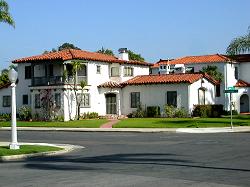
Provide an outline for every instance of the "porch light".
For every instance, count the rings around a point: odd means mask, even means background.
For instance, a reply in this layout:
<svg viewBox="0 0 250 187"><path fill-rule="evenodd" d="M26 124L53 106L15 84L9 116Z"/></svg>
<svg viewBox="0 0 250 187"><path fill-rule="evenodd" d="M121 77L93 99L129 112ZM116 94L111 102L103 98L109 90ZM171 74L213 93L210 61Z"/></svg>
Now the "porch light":
<svg viewBox="0 0 250 187"><path fill-rule="evenodd" d="M8 74L9 79L11 83L12 96L11 109L12 110L11 115L11 133L12 131L11 141L10 146L9 144L10 149L19 149L19 146L17 140L17 136L16 119L16 90L15 92L16 83L15 85L18 75L18 74L14 69L10 69L10 70Z"/></svg>

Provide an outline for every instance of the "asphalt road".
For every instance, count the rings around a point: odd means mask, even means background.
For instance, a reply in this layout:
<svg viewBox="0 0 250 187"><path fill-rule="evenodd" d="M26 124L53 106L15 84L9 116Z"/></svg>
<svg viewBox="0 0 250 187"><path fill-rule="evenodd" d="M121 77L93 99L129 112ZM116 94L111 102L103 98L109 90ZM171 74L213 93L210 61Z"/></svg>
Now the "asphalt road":
<svg viewBox="0 0 250 187"><path fill-rule="evenodd" d="M137 187L185 186L250 186L250 133L200 134L162 133L105 133L69 132L23 132L18 132L18 136L20 142L32 142L63 143L79 145L86 147L62 156L43 158L35 158L17 162L0 163L0 186L51 186L55 187L72 186L79 186L94 187L98 186L109 187L133 186ZM6 131L0 131L0 141L9 141L10 137L10 132Z"/></svg>

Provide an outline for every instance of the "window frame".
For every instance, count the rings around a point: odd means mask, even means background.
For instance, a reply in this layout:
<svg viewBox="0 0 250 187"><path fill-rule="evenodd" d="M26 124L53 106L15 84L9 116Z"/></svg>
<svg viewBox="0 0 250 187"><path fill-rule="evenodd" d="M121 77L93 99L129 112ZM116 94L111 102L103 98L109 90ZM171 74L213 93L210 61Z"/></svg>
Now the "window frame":
<svg viewBox="0 0 250 187"><path fill-rule="evenodd" d="M234 70L234 76L237 81L239 78L239 69L236 65L235 67Z"/></svg>
<svg viewBox="0 0 250 187"><path fill-rule="evenodd" d="M140 92L131 92L130 95L130 107L133 108L138 108L140 104L141 96L140 97Z"/></svg>
<svg viewBox="0 0 250 187"><path fill-rule="evenodd" d="M126 77L130 77L134 75L134 68L132 67L126 66L125 68L124 66L123 72L123 76Z"/></svg>
<svg viewBox="0 0 250 187"><path fill-rule="evenodd" d="M111 67L110 70L110 76L113 77L119 77L120 75L120 68L118 67ZM113 75L112 71L113 73L112 69L117 69L117 71L118 69L117 74Z"/></svg>
<svg viewBox="0 0 250 187"><path fill-rule="evenodd" d="M11 107L11 96L9 95L5 95L1 98L3 98L3 101L2 106L5 107ZM6 100L7 98L7 102Z"/></svg>
<svg viewBox="0 0 250 187"><path fill-rule="evenodd" d="M31 79L32 75L31 66L25 66L25 79Z"/></svg>
<svg viewBox="0 0 250 187"><path fill-rule="evenodd" d="M178 94L177 91L167 91L166 94L166 103L167 105L177 107L178 104L177 103ZM175 99L171 99L170 97L174 96L172 95L175 95Z"/></svg>
<svg viewBox="0 0 250 187"><path fill-rule="evenodd" d="M54 96L55 100L54 98L55 102L55 107L57 108L61 108L61 93L55 93ZM59 96L59 97L58 98L58 96Z"/></svg>
<svg viewBox="0 0 250 187"><path fill-rule="evenodd" d="M23 97L23 103L22 101L23 105L28 105L29 103L29 98L28 94L24 94ZM26 102L25 103L25 101L26 101Z"/></svg>
<svg viewBox="0 0 250 187"><path fill-rule="evenodd" d="M34 106L36 109L41 108L41 97L40 96L42 95L38 94L35 94L34 97ZM38 99L38 97L39 97L39 98ZM40 102L37 102L38 101Z"/></svg>
<svg viewBox="0 0 250 187"><path fill-rule="evenodd" d="M80 96L84 97L80 100L80 108L90 108L91 106L90 97L90 93L77 93L78 100Z"/></svg>
<svg viewBox="0 0 250 187"><path fill-rule="evenodd" d="M96 65L96 74L101 74L101 65Z"/></svg>

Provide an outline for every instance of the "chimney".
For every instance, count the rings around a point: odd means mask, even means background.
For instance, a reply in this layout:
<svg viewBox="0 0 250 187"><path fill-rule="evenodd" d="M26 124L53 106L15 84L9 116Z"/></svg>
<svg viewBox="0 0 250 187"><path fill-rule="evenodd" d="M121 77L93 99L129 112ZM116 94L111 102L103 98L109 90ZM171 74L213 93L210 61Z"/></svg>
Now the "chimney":
<svg viewBox="0 0 250 187"><path fill-rule="evenodd" d="M118 50L119 54L118 59L121 60L129 61L128 52L127 48L121 48Z"/></svg>

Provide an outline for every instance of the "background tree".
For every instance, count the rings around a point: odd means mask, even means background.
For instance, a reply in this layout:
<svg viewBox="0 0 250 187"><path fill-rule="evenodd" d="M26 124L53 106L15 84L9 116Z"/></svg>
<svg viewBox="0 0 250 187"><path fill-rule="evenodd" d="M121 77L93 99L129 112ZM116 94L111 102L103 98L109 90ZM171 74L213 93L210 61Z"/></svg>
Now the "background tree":
<svg viewBox="0 0 250 187"><path fill-rule="evenodd" d="M77 72L82 69L83 65L83 61L81 60L72 60L72 72L69 73L73 75L71 81L68 76L69 72L66 69L64 72L64 77L65 81L66 81L73 91L76 104L76 115L75 119L79 120L80 116L80 108L82 101L83 96L82 98L83 91L85 87L87 85L86 81L82 81L78 82L77 78L78 78ZM79 96L78 97L79 91L80 90L81 92ZM71 115L69 114L70 115L70 119L71 119ZM69 98L68 96L68 100L69 102ZM70 105L71 107L73 106L71 105Z"/></svg>
<svg viewBox="0 0 250 187"><path fill-rule="evenodd" d="M206 73L212 77L216 80L221 82L223 79L223 75L222 73L218 71L217 66L210 66L210 65L206 67L203 67L201 71L199 72Z"/></svg>
<svg viewBox="0 0 250 187"><path fill-rule="evenodd" d="M107 55L114 56L114 54L112 50L110 49L106 49L103 47L99 50L95 52L105 54Z"/></svg>
<svg viewBox="0 0 250 187"><path fill-rule="evenodd" d="M128 50L129 59L131 60L142 61L142 62L146 60L139 54L137 54L130 50Z"/></svg>
<svg viewBox="0 0 250 187"><path fill-rule="evenodd" d="M246 35L242 36L239 37L232 40L230 44L227 48L227 51L226 51L228 55L236 55L242 53L250 52L250 25L248 28L248 33Z"/></svg>
<svg viewBox="0 0 250 187"><path fill-rule="evenodd" d="M3 0L0 0L0 22L8 23L10 25L14 27L15 27L15 23L9 12L9 7L7 2Z"/></svg>
<svg viewBox="0 0 250 187"><path fill-rule="evenodd" d="M5 69L2 70L0 76L0 86L2 86L8 83L9 83L8 73L10 68L11 69L12 68L16 70L17 72L17 66L13 65L11 65L10 64L9 69Z"/></svg>
<svg viewBox="0 0 250 187"><path fill-rule="evenodd" d="M70 43L66 43L62 44L62 45L58 47L58 51L60 51L66 49L74 49L81 50L81 49ZM52 51L53 53L53 48Z"/></svg>

